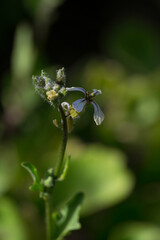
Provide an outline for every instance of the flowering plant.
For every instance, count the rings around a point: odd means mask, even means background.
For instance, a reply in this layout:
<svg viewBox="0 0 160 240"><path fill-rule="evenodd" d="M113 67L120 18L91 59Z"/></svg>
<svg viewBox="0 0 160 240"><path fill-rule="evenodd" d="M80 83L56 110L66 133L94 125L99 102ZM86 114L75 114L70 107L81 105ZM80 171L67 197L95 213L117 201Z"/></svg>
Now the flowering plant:
<svg viewBox="0 0 160 240"><path fill-rule="evenodd" d="M61 118L62 138L62 142L60 151L59 158L55 167L53 168L49 168L45 173L43 178L41 180L36 167L31 164L26 162L22 163L22 165L31 175L33 179L33 183L30 189L33 190L38 190L40 193L40 197L44 199L45 203L46 213L46 224L47 240L62 240L70 231L75 230L80 228L80 225L78 221L78 216L80 208L83 198L83 193L78 193L61 209L57 212L52 213L52 207L51 198L56 182L64 180L67 172L70 155L68 158L64 158L68 137L68 133L72 132L74 120L79 117L79 113L83 110L86 105L92 104L94 108L94 115L93 115L96 125L100 125L104 119L104 115L99 106L94 100L97 95L102 94L101 90L92 89L94 91L90 93L82 88L78 87L66 87L66 80L65 75L64 68L57 70L56 80L54 81L42 70L40 76L32 76L34 86L37 93L46 101L53 107L58 109L60 113ZM75 101L71 105L67 102L63 101L67 94L73 91L79 91L83 93L84 97ZM53 122L55 126L58 126L56 118Z"/></svg>

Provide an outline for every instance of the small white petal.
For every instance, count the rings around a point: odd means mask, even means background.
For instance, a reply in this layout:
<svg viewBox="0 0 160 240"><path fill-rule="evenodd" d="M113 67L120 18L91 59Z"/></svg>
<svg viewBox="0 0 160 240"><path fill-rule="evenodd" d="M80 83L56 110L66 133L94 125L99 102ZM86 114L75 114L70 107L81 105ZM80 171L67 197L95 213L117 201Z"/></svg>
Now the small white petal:
<svg viewBox="0 0 160 240"><path fill-rule="evenodd" d="M69 87L71 88L66 88L67 91L79 91L84 93L85 94L86 93L85 89L84 89L80 87Z"/></svg>
<svg viewBox="0 0 160 240"><path fill-rule="evenodd" d="M96 96L103 93L102 92L101 90L93 89L93 95Z"/></svg>
<svg viewBox="0 0 160 240"><path fill-rule="evenodd" d="M91 103L94 107L94 120L96 124L96 125L100 125L104 119L104 115L99 106L96 102L92 101Z"/></svg>
<svg viewBox="0 0 160 240"><path fill-rule="evenodd" d="M69 110L70 106L68 102L62 102L61 104L63 109L68 110Z"/></svg>
<svg viewBox="0 0 160 240"><path fill-rule="evenodd" d="M78 112L81 112L82 111L84 107L87 102L84 98L80 99L79 99L74 102L73 103L72 105L74 109Z"/></svg>

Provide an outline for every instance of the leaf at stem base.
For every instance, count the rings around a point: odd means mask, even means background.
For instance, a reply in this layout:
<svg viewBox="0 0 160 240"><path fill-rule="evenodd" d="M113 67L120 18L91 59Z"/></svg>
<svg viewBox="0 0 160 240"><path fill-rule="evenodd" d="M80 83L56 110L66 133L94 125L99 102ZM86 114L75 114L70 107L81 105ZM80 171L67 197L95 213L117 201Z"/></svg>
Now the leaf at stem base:
<svg viewBox="0 0 160 240"><path fill-rule="evenodd" d="M80 229L81 225L79 222L79 213L84 196L84 194L82 193L77 193L65 206L65 207L60 210L60 211L53 214L52 213L53 226L53 233L54 239L59 240L61 240L72 231L75 230Z"/></svg>

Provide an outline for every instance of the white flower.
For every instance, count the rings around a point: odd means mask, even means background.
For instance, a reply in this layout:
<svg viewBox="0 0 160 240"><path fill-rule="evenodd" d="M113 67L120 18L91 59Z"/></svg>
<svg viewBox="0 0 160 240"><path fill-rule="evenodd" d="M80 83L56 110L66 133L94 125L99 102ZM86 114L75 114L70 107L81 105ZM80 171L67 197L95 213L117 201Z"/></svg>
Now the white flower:
<svg viewBox="0 0 160 240"><path fill-rule="evenodd" d="M84 98L79 99L74 102L73 103L72 105L74 109L78 112L81 112L86 104L92 103L91 104L93 105L94 109L94 115L93 115L96 125L100 125L104 119L104 115L100 108L98 104L94 101L93 100L94 97L100 94L102 94L101 90L93 89L93 91L90 95L89 92L82 88L78 87L72 87L70 88L66 88L67 91L79 91L85 94Z"/></svg>

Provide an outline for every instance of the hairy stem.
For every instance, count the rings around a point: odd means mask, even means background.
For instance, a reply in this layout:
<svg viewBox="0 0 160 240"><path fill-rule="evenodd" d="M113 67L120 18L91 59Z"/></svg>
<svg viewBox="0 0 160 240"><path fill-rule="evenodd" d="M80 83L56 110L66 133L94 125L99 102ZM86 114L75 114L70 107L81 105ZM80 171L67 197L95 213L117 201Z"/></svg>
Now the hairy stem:
<svg viewBox="0 0 160 240"><path fill-rule="evenodd" d="M51 196L52 195L48 194L45 199L45 210L46 224L46 228L47 240L52 240L52 233L51 218Z"/></svg>
<svg viewBox="0 0 160 240"><path fill-rule="evenodd" d="M59 159L57 163L57 165L55 171L55 176L57 176L58 177L61 173L61 171L63 167L63 161L66 148L67 143L68 135L67 123L65 114L63 109L61 105L60 104L59 109L61 115L62 125L62 142L60 152Z"/></svg>

